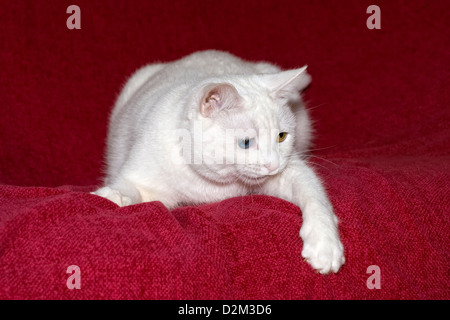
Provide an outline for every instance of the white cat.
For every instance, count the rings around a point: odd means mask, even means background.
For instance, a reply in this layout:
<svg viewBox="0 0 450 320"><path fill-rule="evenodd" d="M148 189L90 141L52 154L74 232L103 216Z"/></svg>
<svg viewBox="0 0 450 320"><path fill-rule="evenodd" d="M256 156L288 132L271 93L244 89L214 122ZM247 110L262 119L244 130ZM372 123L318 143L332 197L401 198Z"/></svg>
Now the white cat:
<svg viewBox="0 0 450 320"><path fill-rule="evenodd" d="M194 204L218 201L228 198L255 193L276 196L298 205L302 209L303 223L300 233L303 243L302 256L316 269L322 273L337 272L345 261L342 245L338 235L337 220L320 180L304 160L311 136L310 122L299 93L311 82L305 68L282 71L272 64L246 62L228 53L211 50L192 54L180 60L169 63L150 64L137 71L126 84L116 103L111 116L107 146L107 173L104 186L94 193L123 206L157 200L172 208L185 204Z"/></svg>

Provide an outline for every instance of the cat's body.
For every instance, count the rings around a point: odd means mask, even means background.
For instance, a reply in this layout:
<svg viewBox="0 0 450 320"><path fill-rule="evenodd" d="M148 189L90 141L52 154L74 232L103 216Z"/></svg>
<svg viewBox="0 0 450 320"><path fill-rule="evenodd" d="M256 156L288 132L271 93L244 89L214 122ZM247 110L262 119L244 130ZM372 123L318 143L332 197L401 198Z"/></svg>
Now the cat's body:
<svg viewBox="0 0 450 320"><path fill-rule="evenodd" d="M309 118L299 94L311 81L304 68L286 71L267 63L249 63L227 53L211 50L196 53L175 62L149 65L137 71L127 83L117 101L111 116L107 147L107 174L104 186L94 193L111 200L121 206L157 200L172 208L182 204L192 204L218 201L228 198L254 193L277 196L299 205L303 213L303 224L300 234L304 242L302 254L321 273L336 272L345 261L337 230L337 220L320 181L302 158L307 150L311 134Z"/></svg>

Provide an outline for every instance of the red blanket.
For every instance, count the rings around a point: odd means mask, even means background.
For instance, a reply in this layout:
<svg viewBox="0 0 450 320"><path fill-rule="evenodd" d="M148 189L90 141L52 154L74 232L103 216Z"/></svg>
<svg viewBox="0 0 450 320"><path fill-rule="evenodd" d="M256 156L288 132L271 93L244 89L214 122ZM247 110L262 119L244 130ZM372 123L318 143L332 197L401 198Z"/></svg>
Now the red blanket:
<svg viewBox="0 0 450 320"><path fill-rule="evenodd" d="M68 2L36 0L2 2L0 10L0 95L1 99L0 138L0 299L392 299L449 299L450 147L449 69L450 53L447 1L375 1L381 11L381 29L369 30L366 25L368 1L168 1L75 1L81 11L81 29L69 30L66 25ZM127 76L147 62L176 59L194 51L209 48L226 50L249 60L267 60L289 69L307 64L314 81L305 95L316 123L315 156L310 161L324 181L337 214L347 261L339 273L326 276L317 274L300 257L302 242L298 235L301 224L300 209L286 201L266 196L249 196L196 207L185 207L169 211L159 201L120 208L107 200L88 193L100 182L108 113Z"/></svg>

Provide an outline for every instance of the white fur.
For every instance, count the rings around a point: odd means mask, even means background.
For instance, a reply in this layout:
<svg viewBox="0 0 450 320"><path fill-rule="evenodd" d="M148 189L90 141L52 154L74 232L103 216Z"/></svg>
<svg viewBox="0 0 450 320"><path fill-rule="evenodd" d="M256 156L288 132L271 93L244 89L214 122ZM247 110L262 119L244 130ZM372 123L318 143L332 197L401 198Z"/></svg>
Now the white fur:
<svg viewBox="0 0 450 320"><path fill-rule="evenodd" d="M250 193L258 193L276 196L297 204L303 212L303 225L300 231L304 244L302 255L313 267L322 273L337 272L344 262L343 247L338 237L337 219L320 181L304 159L311 137L310 121L299 94L310 82L310 77L304 68L284 71L269 63L250 63L224 52L210 50L196 53L174 62L148 65L137 71L127 83L117 101L111 116L107 147L107 172L104 186L95 192L121 206L157 200L172 208L180 205L213 202ZM252 139L247 150L238 145L246 137ZM288 132L287 138L282 142L277 141L279 132Z"/></svg>

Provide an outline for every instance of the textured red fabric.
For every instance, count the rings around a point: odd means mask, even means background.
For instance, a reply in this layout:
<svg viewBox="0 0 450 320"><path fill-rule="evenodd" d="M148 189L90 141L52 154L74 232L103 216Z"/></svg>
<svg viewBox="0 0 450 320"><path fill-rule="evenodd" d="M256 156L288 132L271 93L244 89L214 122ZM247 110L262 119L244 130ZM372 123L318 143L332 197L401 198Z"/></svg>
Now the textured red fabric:
<svg viewBox="0 0 450 320"><path fill-rule="evenodd" d="M279 1L112 1L22 1L3 2L0 6L0 101L0 299L309 299L449 299L450 123L449 65L450 53L447 1ZM316 124L315 155L310 161L323 179L338 217L347 261L339 273L326 276L314 273L300 257L302 243L297 234L301 225L300 209L287 202L267 196L249 196L196 207L185 207L170 211L157 201L121 208L104 199L87 193L100 182L108 113L127 76L147 62L173 60L200 49L222 49L250 60L268 60L288 69L308 64L313 81L305 96ZM81 8L81 30L68 30L66 8L73 3ZM366 8L373 3L381 8L381 30L368 30ZM73 264L81 269L81 289L68 290L66 269ZM380 268L381 289L368 289L366 269L373 264Z"/></svg>

